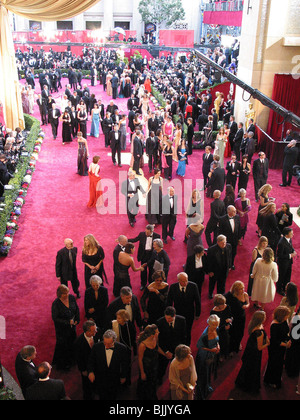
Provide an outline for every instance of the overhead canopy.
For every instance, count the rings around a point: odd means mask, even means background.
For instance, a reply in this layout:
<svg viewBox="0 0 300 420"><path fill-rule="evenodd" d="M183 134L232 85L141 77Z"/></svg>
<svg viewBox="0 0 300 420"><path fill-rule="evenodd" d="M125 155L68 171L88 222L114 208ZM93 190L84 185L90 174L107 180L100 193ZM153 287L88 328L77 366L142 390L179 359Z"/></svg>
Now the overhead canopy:
<svg viewBox="0 0 300 420"><path fill-rule="evenodd" d="M4 116L7 126L13 130L17 127L24 128L24 122L21 97L13 41L8 13L9 11L30 20L47 21L56 21L71 18L91 8L101 0L0 0L0 100L3 104L4 110Z"/></svg>

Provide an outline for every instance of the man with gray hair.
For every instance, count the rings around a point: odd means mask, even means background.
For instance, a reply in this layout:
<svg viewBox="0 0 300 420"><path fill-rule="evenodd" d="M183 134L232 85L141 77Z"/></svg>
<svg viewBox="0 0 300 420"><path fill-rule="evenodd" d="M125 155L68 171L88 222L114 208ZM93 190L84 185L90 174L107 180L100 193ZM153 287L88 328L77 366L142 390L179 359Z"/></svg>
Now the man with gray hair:
<svg viewBox="0 0 300 420"><path fill-rule="evenodd" d="M131 227L134 227L136 220L136 216L139 210L139 191L141 191L145 198L146 193L139 181L136 177L136 172L130 169L128 172L128 179L123 182L121 188L121 193L125 196L127 213L129 221Z"/></svg>
<svg viewBox="0 0 300 420"><path fill-rule="evenodd" d="M37 369L33 361L36 357L37 354L35 346L28 345L23 347L19 353L16 358L15 365L15 369L16 373L24 398L26 398L26 392L29 387L34 384L38 380Z"/></svg>
<svg viewBox="0 0 300 420"><path fill-rule="evenodd" d="M279 185L282 187L290 186L292 181L293 173L293 167L296 163L297 162L298 154L299 151L297 147L297 140L293 140L285 147L284 152L284 158L282 174L282 184Z"/></svg>
<svg viewBox="0 0 300 420"><path fill-rule="evenodd" d="M217 238L217 243L209 248L207 254L208 269L207 269L209 276L209 298L212 299L215 286L217 283L217 294L225 294L225 286L229 271L232 265L232 250L231 245L227 243L227 239L225 235L219 235Z"/></svg>
<svg viewBox="0 0 300 420"><path fill-rule="evenodd" d="M68 288L68 283L70 280L74 292L77 296L77 298L80 298L79 286L80 284L78 278L77 270L76 266L77 252L77 247L74 247L73 239L67 238L64 241L65 247L57 252L56 261L56 276L59 282L67 286Z"/></svg>
<svg viewBox="0 0 300 420"><path fill-rule="evenodd" d="M117 339L116 333L112 330L107 330L103 336L103 341L94 345L88 363L88 377L92 384L94 382L100 400L104 401L111 400L116 400L121 385L125 383L128 370L130 363L126 346L116 341Z"/></svg>

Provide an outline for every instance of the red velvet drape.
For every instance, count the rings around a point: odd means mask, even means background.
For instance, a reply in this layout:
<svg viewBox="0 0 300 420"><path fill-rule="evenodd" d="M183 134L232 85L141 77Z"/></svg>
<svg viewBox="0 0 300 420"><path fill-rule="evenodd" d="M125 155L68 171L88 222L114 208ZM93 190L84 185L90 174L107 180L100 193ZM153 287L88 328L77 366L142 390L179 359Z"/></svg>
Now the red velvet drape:
<svg viewBox="0 0 300 420"><path fill-rule="evenodd" d="M300 78L296 79L295 75L289 75L275 74L274 81L272 99L279 104L296 115L300 116ZM270 113L268 126L267 133L276 141L280 141L282 134L282 125L278 125L284 120L276 112L272 111ZM288 129L296 129L290 123L286 123L284 135Z"/></svg>

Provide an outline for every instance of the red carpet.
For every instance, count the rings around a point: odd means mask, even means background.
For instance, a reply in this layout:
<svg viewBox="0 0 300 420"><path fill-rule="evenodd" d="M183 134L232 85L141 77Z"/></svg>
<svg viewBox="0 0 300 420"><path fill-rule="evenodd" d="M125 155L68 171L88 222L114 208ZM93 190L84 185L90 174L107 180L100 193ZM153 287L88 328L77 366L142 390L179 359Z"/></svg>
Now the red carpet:
<svg viewBox="0 0 300 420"><path fill-rule="evenodd" d="M52 140L51 129L49 125L45 129L46 135L33 178L19 222L21 227L16 234L9 256L0 260L0 294L1 298L0 313L6 320L6 340L1 340L1 361L8 371L15 376L14 367L15 357L22 347L29 344L36 346L38 352L37 363L47 360L51 363L55 344L55 334L51 314L51 305L56 296L56 289L58 285L55 274L55 259L57 251L63 247L64 238L71 237L79 250L78 267L82 297L78 302L80 308L83 322L84 268L80 258L84 236L89 233L93 233L103 247L106 254L105 266L109 281L110 298L113 299L112 290L113 277L112 266L112 254L115 244L115 240L121 233L130 237L144 230L146 223L143 215L138 215L135 229L129 226L126 215L122 216L115 215L103 216L99 215L96 210L87 208L89 185L88 177L81 177L76 174L77 166L77 143L62 145L60 135L56 141ZM256 225L257 205L254 200L253 179L249 180L248 195L253 205L245 243L239 248L236 263L236 271L230 273L228 280L226 292L234 281L241 279L247 286L252 249L257 245ZM238 392L234 389L234 382L240 366L241 353L220 366L218 377L214 383L215 391L210 398L215 400L238 399L250 399L249 395ZM171 259L169 282L175 282L177 273L181 271L186 258L186 247L183 243L185 224L185 217L179 215L175 233L176 242L169 243L165 248ZM100 139L88 138L91 159L96 153L101 156L101 172L103 177L114 180L118 184L120 168L113 166L104 146L104 136L100 135ZM295 207L299 205L299 188L294 179L292 188L280 189L278 186L281 181L281 171L270 170L269 181L273 186L272 196L276 197L279 207L283 201ZM201 318L194 326L192 348L194 353L196 349L195 344L206 326L206 321L213 304L208 299L208 283L207 278L203 289ZM300 398L295 394L296 381L284 378L282 390L275 392L263 387L261 393L261 399L268 400L278 399L283 400ZM53 371L53 376L61 378L65 381L67 392L71 399L81 399L81 383L77 370L73 369L70 373L62 375ZM201 179L201 151L194 151L187 170L186 179ZM266 327L268 333L273 310L280 301L281 297L277 295L275 303L266 307L268 319ZM131 273L134 292L139 298L139 274ZM94 90L97 98L101 97L106 106L110 100L98 85ZM169 399L167 379L158 394L160 399ZM294 245L299 254L300 250L299 229L294 225L295 232ZM299 283L299 262L294 264L292 281ZM124 398L135 399L136 360L133 387ZM127 111L125 98L117 100L120 110ZM205 221L207 223L210 200L205 199ZM251 308L247 316L247 322L255 311ZM264 352L263 368L267 360L267 352ZM148 169L146 165L144 175L148 178ZM245 348L247 336L246 332L243 344ZM39 119L39 114L36 106L35 114ZM156 229L161 234L161 226ZM83 331L78 327L78 335ZM126 171L128 166L121 168ZM127 152L131 151L128 145Z"/></svg>

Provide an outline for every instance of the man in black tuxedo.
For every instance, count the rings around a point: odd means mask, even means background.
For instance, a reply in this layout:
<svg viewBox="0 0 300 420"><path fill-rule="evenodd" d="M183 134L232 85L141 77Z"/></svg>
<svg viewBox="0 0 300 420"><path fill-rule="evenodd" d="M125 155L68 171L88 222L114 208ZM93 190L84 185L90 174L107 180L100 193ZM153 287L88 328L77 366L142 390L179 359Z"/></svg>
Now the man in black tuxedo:
<svg viewBox="0 0 300 420"><path fill-rule="evenodd" d="M247 130L247 134L248 133L252 132L255 137L255 135L256 129L254 124L254 120L251 118L249 121L249 126Z"/></svg>
<svg viewBox="0 0 300 420"><path fill-rule="evenodd" d="M167 195L163 196L162 201L162 239L166 245L168 235L174 242L175 240L174 233L175 227L177 223L178 205L178 198L173 187L169 187Z"/></svg>
<svg viewBox="0 0 300 420"><path fill-rule="evenodd" d="M76 110L74 106L72 106L71 109L70 113L71 123L71 132L73 139L77 137L78 129L78 123L77 114Z"/></svg>
<svg viewBox="0 0 300 420"><path fill-rule="evenodd" d="M83 325L83 332L77 339L74 346L76 360L77 366L81 374L82 381L83 395L83 400L92 400L93 398L94 390L92 385L88 378L88 363L91 353L92 349L96 342L95 338L97 331L97 327L95 322L88 320Z"/></svg>
<svg viewBox="0 0 300 420"><path fill-rule="evenodd" d="M132 325L136 332L136 326L141 330L143 325L139 303L138 299L132 292L131 288L126 286L121 288L120 295L119 297L113 300L110 304L107 309L106 316L106 325L109 326L111 325L111 321L116 319L116 314L119 310L124 309L129 313L129 321Z"/></svg>
<svg viewBox="0 0 300 420"><path fill-rule="evenodd" d="M48 117L49 122L51 125L53 137L54 141L57 137L58 133L59 119L61 115L61 113L59 109L57 108L55 103L52 104L52 108L49 112Z"/></svg>
<svg viewBox="0 0 300 420"><path fill-rule="evenodd" d="M234 264L235 258L237 253L237 249L239 242L241 238L241 234L240 217L236 213L236 208L231 205L227 207L227 214L219 219L219 233L227 237L227 243L231 245L232 251L232 264L230 268L234 270L235 269Z"/></svg>
<svg viewBox="0 0 300 420"><path fill-rule="evenodd" d="M139 173L140 165L140 161L143 155L144 150L143 148L143 144L141 138L141 134L140 130L138 130L136 131L136 135L134 138L133 143L134 141L133 148L133 156L134 158L133 169L136 173L137 175L141 175L140 171Z"/></svg>
<svg viewBox="0 0 300 420"><path fill-rule="evenodd" d="M233 189L235 190L237 179L240 168L240 163L238 162L235 154L232 154L231 156L231 160L227 163L226 167L227 173L226 179L226 183L232 185Z"/></svg>
<svg viewBox="0 0 300 420"><path fill-rule="evenodd" d="M254 137L253 132L249 132L248 135L248 140L246 145L245 154L249 155L248 156L248 163L251 164L252 158L255 152L256 146L256 142Z"/></svg>
<svg viewBox="0 0 300 420"><path fill-rule="evenodd" d="M197 121L199 126L199 130L201 133L206 125L207 125L208 121L208 117L207 113L205 109L203 109L201 114L199 115Z"/></svg>
<svg viewBox="0 0 300 420"><path fill-rule="evenodd" d="M127 107L128 111L132 111L135 107L137 108L139 104L139 99L132 93L130 98L128 99L127 103Z"/></svg>
<svg viewBox="0 0 300 420"><path fill-rule="evenodd" d="M231 148L231 150L234 150L234 141L233 143L236 134L238 130L238 126L236 122L235 121L235 117L232 115L231 114L229 125L230 132L229 133L229 140Z"/></svg>
<svg viewBox="0 0 300 420"><path fill-rule="evenodd" d="M41 119L42 123L42 125L47 125L47 116L48 112L46 103L43 99L41 94L39 94L38 97L37 102L37 106L38 104Z"/></svg>
<svg viewBox="0 0 300 420"><path fill-rule="evenodd" d="M259 152L258 156L260 157L254 161L253 164L253 177L254 181L255 197L256 201L258 201L258 192L261 187L267 183L269 166L269 162L264 152Z"/></svg>
<svg viewBox="0 0 300 420"><path fill-rule="evenodd" d="M37 355L36 348L32 346L24 346L18 354L15 361L15 369L16 375L20 385L24 397L26 400L26 392L29 387L38 381L37 367L33 362Z"/></svg>
<svg viewBox="0 0 300 420"><path fill-rule="evenodd" d="M299 151L297 147L297 140L293 140L285 147L284 152L284 157L282 175L282 184L279 185L282 187L290 186L292 181L293 173L293 166L296 165ZM288 175L288 180L287 178Z"/></svg>
<svg viewBox="0 0 300 420"><path fill-rule="evenodd" d="M277 260L279 275L277 286L277 292L284 296L285 292L286 286L291 280L292 269L293 261L297 254L294 249L292 243L293 233L293 229L286 226L283 230L283 235L280 239L278 243L277 252Z"/></svg>
<svg viewBox="0 0 300 420"><path fill-rule="evenodd" d="M113 124L113 120L112 120L110 112L106 112L105 118L104 118L102 126L104 137L105 135L105 147L108 148L110 144L109 135L112 130Z"/></svg>
<svg viewBox="0 0 300 420"><path fill-rule="evenodd" d="M164 316L157 321L157 326L160 333L159 336L159 345L161 349L162 349L166 356L159 354L158 382L160 385L167 369L169 362L173 359L175 354L175 350L178 345L186 343L186 321L184 317L176 314L176 309L172 306L170 306L165 309Z"/></svg>
<svg viewBox="0 0 300 420"><path fill-rule="evenodd" d="M198 288L196 284L188 281L188 275L183 272L178 274L177 279L177 283L172 284L169 289L166 306L173 306L176 310L177 315L180 315L184 317L186 321L186 342L185 344L189 346L191 342L191 333L193 324L195 320L198 320L201 314L201 303L200 296Z"/></svg>
<svg viewBox="0 0 300 420"><path fill-rule="evenodd" d="M130 239L127 241L133 243L139 242L139 245L137 258L141 265L149 262L151 258L153 250L153 241L156 239L160 239L160 235L154 231L154 225L147 225L145 231L140 233L136 238ZM141 290L144 290L148 282L148 279L151 279L151 267L147 266L141 273Z"/></svg>
<svg viewBox="0 0 300 420"><path fill-rule="evenodd" d="M135 171L129 169L128 175L128 179L123 182L121 188L121 193L125 196L127 213L130 225L133 227L136 222L136 218L135 218L138 213L139 209L139 192L140 190L145 197L146 193L141 185L138 179L135 175Z"/></svg>
<svg viewBox="0 0 300 420"><path fill-rule="evenodd" d="M218 190L222 192L223 192L225 184L225 177L226 179L225 173L225 169L221 168L218 163L214 162L211 175L206 186L208 190L207 193L208 196L211 197L213 196L213 191Z"/></svg>
<svg viewBox="0 0 300 420"><path fill-rule="evenodd" d="M56 258L56 276L60 283L66 285L68 288L68 282L70 281L72 285L73 290L79 299L80 298L79 287L80 283L79 283L76 264L77 254L77 247L74 247L73 240L68 238L64 240L65 247L58 251Z"/></svg>
<svg viewBox="0 0 300 420"><path fill-rule="evenodd" d="M220 218L226 214L225 204L224 203L220 198L222 193L218 190L214 190L213 195L214 201L211 202L210 207L210 217L206 226L205 233L205 235L208 247L210 247L217 242L217 238L219 231L218 226L219 228L219 224ZM212 242L211 235L213 232L214 236L213 240Z"/></svg>
<svg viewBox="0 0 300 420"><path fill-rule="evenodd" d="M112 91L112 95L113 99L117 99L118 94L117 90L119 85L119 78L117 77L117 73L114 73L113 78L111 80Z"/></svg>
<svg viewBox="0 0 300 420"><path fill-rule="evenodd" d="M214 289L217 282L217 294L225 294L225 286L229 271L232 265L232 249L230 244L227 244L227 238L223 235L219 235L217 239L217 244L213 245L208 249L207 255L209 278L209 298L212 300Z"/></svg>
<svg viewBox="0 0 300 420"><path fill-rule="evenodd" d="M208 175L210 172L210 168L212 163L214 159L213 155L211 152L212 149L211 146L206 146L205 148L205 152L202 157L203 161L202 167L202 171L204 182L204 188L206 188L207 183L208 179Z"/></svg>
<svg viewBox="0 0 300 420"><path fill-rule="evenodd" d="M97 102L99 110L100 110L100 124L103 132L103 121L105 117L105 109L104 105L101 100L100 98Z"/></svg>
<svg viewBox="0 0 300 420"><path fill-rule="evenodd" d="M155 115L155 114L154 110L151 114L151 118L149 118L148 123L148 127L149 133L154 132L156 136L156 133L158 129L158 121Z"/></svg>
<svg viewBox="0 0 300 420"><path fill-rule="evenodd" d="M243 124L241 121L238 125L238 130L233 140L233 149L238 160L238 161L240 160L241 150L241 144L243 139L244 133Z"/></svg>
<svg viewBox="0 0 300 420"><path fill-rule="evenodd" d="M112 161L115 166L116 164L116 153L117 155L117 159L119 168L120 167L122 167L121 160L121 145L120 141L121 137L121 133L119 129L119 124L114 124L113 130L109 133L109 141L111 149L112 157Z"/></svg>
<svg viewBox="0 0 300 420"><path fill-rule="evenodd" d="M126 346L116 341L117 337L114 331L108 329L103 336L103 342L98 343L93 347L88 364L89 375L88 376L91 383L95 383L95 387L101 401L116 400L121 385L125 383L129 366L128 352Z"/></svg>
<svg viewBox="0 0 300 420"><path fill-rule="evenodd" d="M66 395L65 387L63 381L58 379L50 379L51 370L51 366L48 362L44 362L39 365L37 369L38 375L38 381L28 388L26 395L26 400L37 401L57 401L69 399Z"/></svg>

